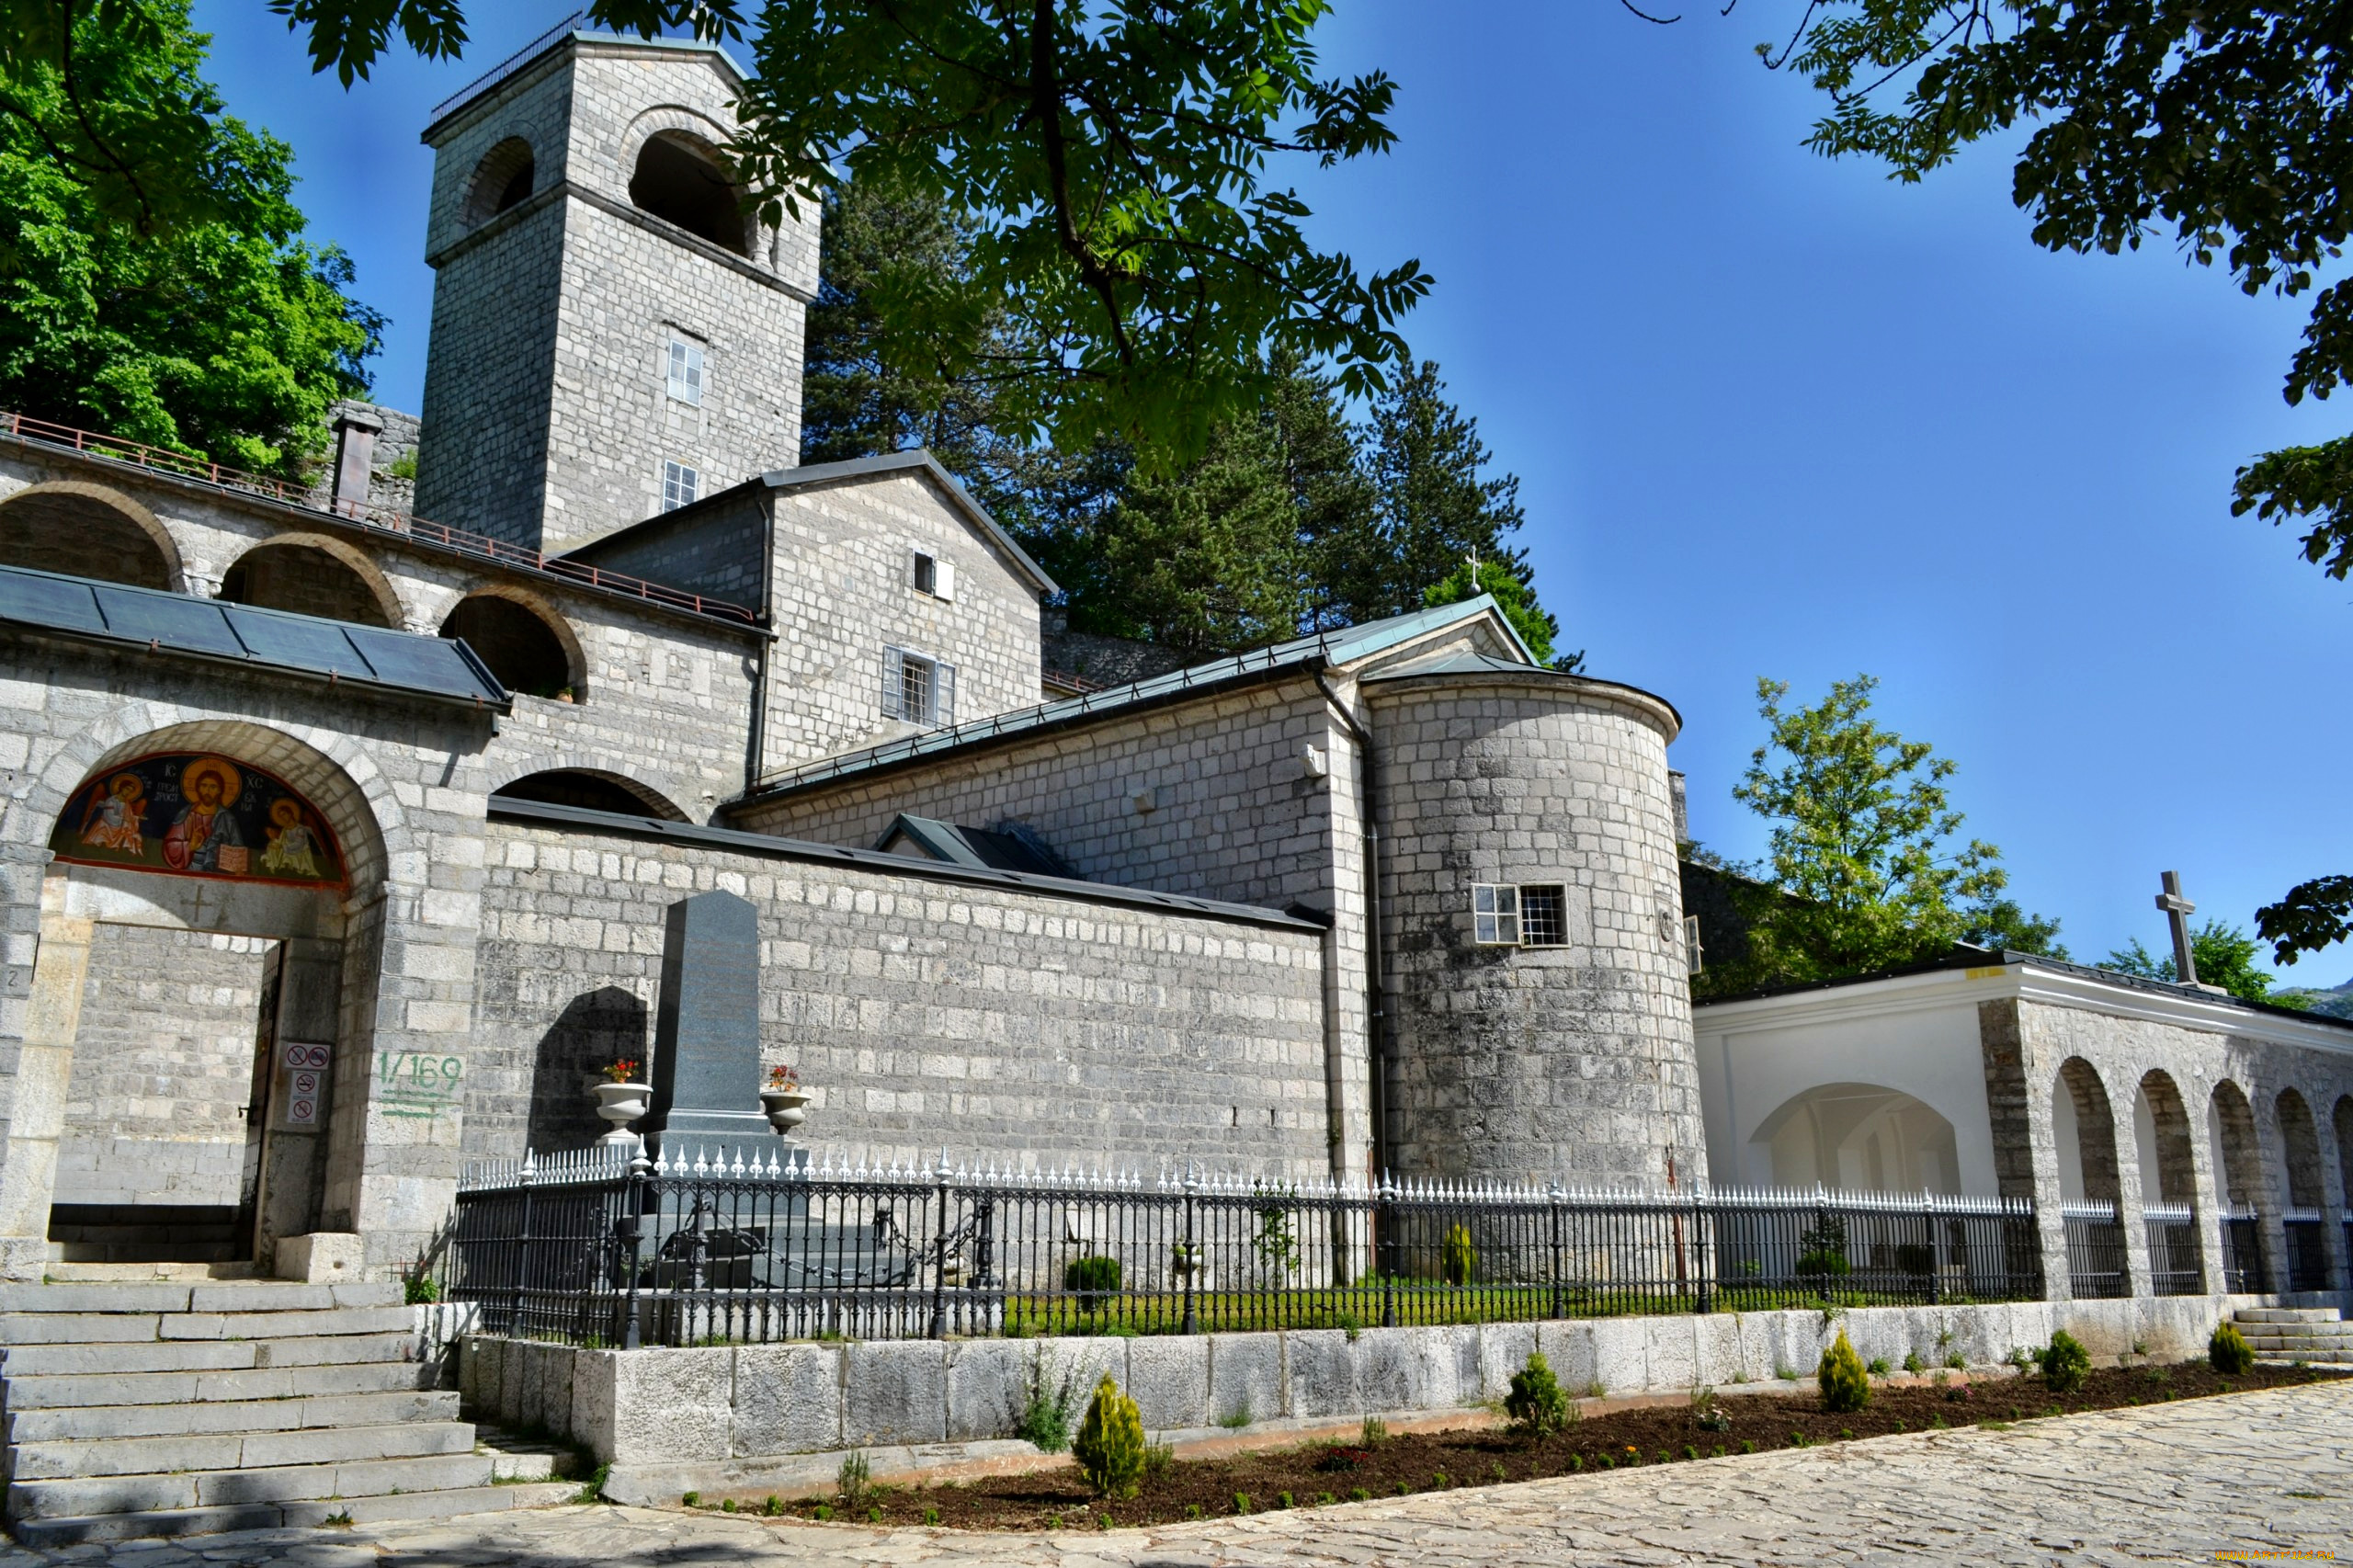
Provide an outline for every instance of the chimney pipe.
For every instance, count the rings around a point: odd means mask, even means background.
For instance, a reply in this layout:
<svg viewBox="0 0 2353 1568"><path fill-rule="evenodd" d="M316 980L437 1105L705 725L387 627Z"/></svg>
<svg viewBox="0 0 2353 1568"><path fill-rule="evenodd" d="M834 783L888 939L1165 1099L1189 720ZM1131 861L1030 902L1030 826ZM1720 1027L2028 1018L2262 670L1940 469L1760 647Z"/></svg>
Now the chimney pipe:
<svg viewBox="0 0 2353 1568"><path fill-rule="evenodd" d="M338 450L330 507L336 511L355 515L367 506L371 475L374 441L384 426L382 419L374 414L354 406L346 406L337 414L334 425Z"/></svg>

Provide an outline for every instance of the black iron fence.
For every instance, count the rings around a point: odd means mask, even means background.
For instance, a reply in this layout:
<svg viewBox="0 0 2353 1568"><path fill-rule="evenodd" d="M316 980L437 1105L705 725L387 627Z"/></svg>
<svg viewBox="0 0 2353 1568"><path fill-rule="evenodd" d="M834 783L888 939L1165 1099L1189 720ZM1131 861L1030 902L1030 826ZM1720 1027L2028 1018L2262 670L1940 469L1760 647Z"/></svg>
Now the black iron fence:
<svg viewBox="0 0 2353 1568"><path fill-rule="evenodd" d="M2252 1210L2235 1210L2224 1214L2222 1223L2225 1278L2224 1289L2228 1293L2257 1293L2269 1289L2263 1265L2259 1222Z"/></svg>
<svg viewBox="0 0 2353 1568"><path fill-rule="evenodd" d="M633 1168L589 1154L472 1170L460 1187L448 1275L450 1298L480 1303L485 1331L614 1346L813 1338L1140 1333L1467 1323L1717 1310L2031 1299L2042 1293L2034 1211L2024 1200L1794 1192L1641 1193L1408 1182L1369 1187L1177 1175L789 1167L770 1161Z"/></svg>
<svg viewBox="0 0 2353 1568"><path fill-rule="evenodd" d="M2194 1212L2189 1205L2144 1205L2143 1217L2150 1264L2152 1292L2156 1295L2187 1295L2203 1293L2204 1284Z"/></svg>
<svg viewBox="0 0 2353 1568"><path fill-rule="evenodd" d="M2324 1291L2332 1289L2332 1272L2327 1256L2324 1217L2319 1210L2288 1210L2282 1217L2288 1277L2286 1288L2290 1292Z"/></svg>
<svg viewBox="0 0 2353 1568"><path fill-rule="evenodd" d="M2120 1209L2116 1205L2067 1202L2061 1206L2071 1293L2076 1299L2113 1299L2130 1295L2126 1239Z"/></svg>

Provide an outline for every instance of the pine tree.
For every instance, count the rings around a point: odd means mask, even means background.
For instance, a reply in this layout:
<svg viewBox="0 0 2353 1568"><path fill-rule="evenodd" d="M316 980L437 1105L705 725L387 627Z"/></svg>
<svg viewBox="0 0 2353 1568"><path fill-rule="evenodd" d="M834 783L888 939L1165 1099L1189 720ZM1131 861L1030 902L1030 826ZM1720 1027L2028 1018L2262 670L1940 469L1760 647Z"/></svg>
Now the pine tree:
<svg viewBox="0 0 2353 1568"><path fill-rule="evenodd" d="M1423 361L1375 405L1367 463L1375 495L1374 537L1336 540L1339 559L1329 562L1346 619L1355 623L1422 608L1424 593L1472 555L1499 562L1525 586L1532 580L1523 556L1504 542L1522 523L1516 476L1483 477L1492 456L1477 434L1476 423L1447 401L1435 362Z"/></svg>

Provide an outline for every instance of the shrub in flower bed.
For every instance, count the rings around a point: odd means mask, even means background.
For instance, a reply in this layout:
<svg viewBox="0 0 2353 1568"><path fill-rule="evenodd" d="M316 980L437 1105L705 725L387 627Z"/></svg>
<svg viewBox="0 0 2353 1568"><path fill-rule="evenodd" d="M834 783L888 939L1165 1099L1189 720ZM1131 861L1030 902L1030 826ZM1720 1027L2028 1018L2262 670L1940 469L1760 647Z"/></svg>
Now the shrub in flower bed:
<svg viewBox="0 0 2353 1568"><path fill-rule="evenodd" d="M1818 1394L1750 1394L1590 1415L1540 1441L1496 1427L1392 1434L1377 1445L1306 1441L1217 1458L1142 1463L1134 1497L1112 1503L1073 1468L991 1476L962 1483L869 1491L861 1517L892 1526L924 1525L1032 1531L1047 1528L1095 1529L1107 1516L1117 1528L1232 1515L1241 1495L1255 1513L1289 1492L1298 1507L1313 1508L1339 1491L1328 1477L1345 1470L1348 1498L1382 1497L1543 1478L1577 1476L1598 1484L1613 1471L1706 1458L1736 1463L1740 1455L1986 1423L1997 1426L2042 1416L2255 1389L2296 1386L2341 1375L2333 1369L2262 1365L2228 1379L2202 1360L2174 1365L2092 1369L2078 1389L2062 1394L2033 1376L1877 1388L1864 1410L1832 1411ZM820 1504L804 1501L790 1511L813 1519ZM823 1505L838 1518L838 1498Z"/></svg>

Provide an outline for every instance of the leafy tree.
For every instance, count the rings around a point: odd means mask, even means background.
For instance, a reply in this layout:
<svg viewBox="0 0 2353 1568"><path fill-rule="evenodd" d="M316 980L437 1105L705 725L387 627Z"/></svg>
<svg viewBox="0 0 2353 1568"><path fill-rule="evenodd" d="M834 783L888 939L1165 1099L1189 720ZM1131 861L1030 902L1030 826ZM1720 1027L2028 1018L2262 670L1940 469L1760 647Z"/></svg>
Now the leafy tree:
<svg viewBox="0 0 2353 1568"><path fill-rule="evenodd" d="M2267 1001L2273 979L2256 964L2260 943L2235 926L2211 918L2192 931L2192 959L2200 983L2222 987L2234 996L2250 1001ZM2112 950L2101 967L2137 976L2173 983L2179 978L2173 956L2153 956L2136 937L2123 949Z"/></svg>
<svg viewBox="0 0 2353 1568"><path fill-rule="evenodd" d="M1957 767L1923 742L1906 741L1869 716L1875 678L1866 675L1834 684L1827 698L1811 708L1784 709L1787 684L1760 678L1757 693L1769 740L1756 751L1734 796L1773 823L1767 860L1753 871L1769 891L1753 901L1749 913L1750 974L1719 974L1711 986L1803 982L1861 974L1928 960L1942 955L1970 928L1969 903L1990 905L2006 883L1995 846L1978 840L1953 844L1964 817L1950 806L1946 783Z"/></svg>
<svg viewBox="0 0 2353 1568"><path fill-rule="evenodd" d="M1559 634L1558 622L1537 603L1532 590L1503 562L1495 560L1465 561L1445 578L1425 590L1423 603L1430 607L1459 603L1484 593L1495 597L1501 611L1540 662L1573 674L1582 669L1584 651L1554 656L1553 641Z"/></svg>
<svg viewBox="0 0 2353 1568"><path fill-rule="evenodd" d="M1346 79L1321 77L1311 36L1327 0L1183 5L911 0L887 6L809 0L763 0L754 27L743 0L592 0L592 24L648 36L681 25L710 40L757 36L731 162L771 220L848 179L881 179L933 194L970 223L967 250L977 296L997 302L1012 329L995 344L949 335L938 341L952 375L968 368L957 355L1011 351L997 400L1005 429L1052 434L1064 450L1083 450L1103 435L1130 440L1153 467L1173 471L1204 452L1220 423L1252 412L1274 385L1267 352L1283 347L1331 364L1348 397L1375 394L1406 353L1394 324L1431 286L1415 261L1365 277L1346 254L1318 250L1304 236L1307 204L1274 177L1277 161L1328 165L1388 150L1393 84L1379 71ZM399 29L409 46L429 56L455 54L465 43L462 0L269 0L309 40L315 68L361 76ZM920 357L950 301L886 291L877 296L877 330Z"/></svg>
<svg viewBox="0 0 2353 1568"><path fill-rule="evenodd" d="M1181 472L1165 477L1135 475L1124 498L1102 517L1097 529L1106 593L1094 607L1074 606L1073 626L1160 643L1197 659L1287 639L1296 631L1302 610L1296 565L1297 518L1274 433L1267 420L1239 419L1220 426L1206 454Z"/></svg>
<svg viewBox="0 0 2353 1568"><path fill-rule="evenodd" d="M1995 897L1968 910L1961 939L1986 949L2041 955L2065 962L2070 957L2067 948L2058 941L2061 921L2028 913L2013 899Z"/></svg>
<svg viewBox="0 0 2353 1568"><path fill-rule="evenodd" d="M286 145L222 113L218 96L199 77L207 40L190 29L185 0L103 0L97 5L54 8L59 26L0 48L0 406L61 423L97 426L121 436L250 468L285 472L324 444L324 415L332 400L366 391L365 359L376 351L383 319L348 296L353 269L340 251L306 244ZM149 158L142 139L167 123L174 144L168 157ZM48 13L19 4L15 16Z"/></svg>

